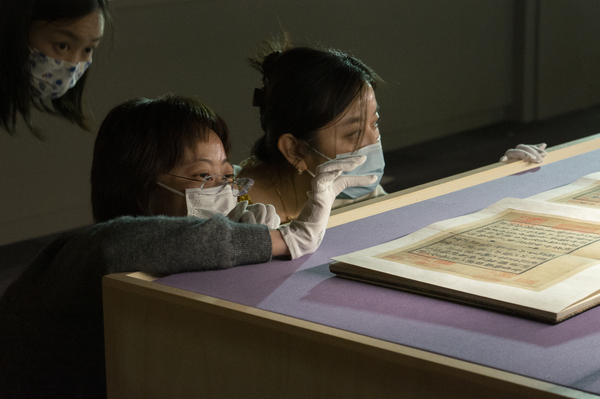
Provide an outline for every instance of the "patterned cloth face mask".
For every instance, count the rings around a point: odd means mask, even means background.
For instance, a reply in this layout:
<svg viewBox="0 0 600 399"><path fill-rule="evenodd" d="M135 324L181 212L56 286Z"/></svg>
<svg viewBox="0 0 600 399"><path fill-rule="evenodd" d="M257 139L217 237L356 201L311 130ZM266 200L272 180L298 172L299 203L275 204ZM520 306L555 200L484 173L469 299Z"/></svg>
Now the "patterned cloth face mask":
<svg viewBox="0 0 600 399"><path fill-rule="evenodd" d="M365 146L354 152L345 153L336 155L336 159L347 157L353 155L365 155L367 158L365 162L352 171L342 172L342 175L352 175L356 176L363 175L376 175L377 179L374 183L364 186L347 187L335 198L340 199L356 199L364 196L374 191L379 184L383 176L385 163L383 153L380 134L376 143ZM321 153L306 143L305 144L315 152L325 158L331 161L332 159ZM314 174L307 170L314 178Z"/></svg>
<svg viewBox="0 0 600 399"><path fill-rule="evenodd" d="M157 182L158 185L176 194L186 198L187 212L189 216L197 217L203 219L208 219L216 214L226 215L236 206L237 202L236 190L230 186L222 187L201 188L185 189L185 195L178 191L159 182Z"/></svg>
<svg viewBox="0 0 600 399"><path fill-rule="evenodd" d="M76 64L46 56L37 49L31 48L29 57L31 73L31 82L33 89L33 96L40 98L47 98L54 99L62 96L75 85L91 64L91 61L83 61Z"/></svg>

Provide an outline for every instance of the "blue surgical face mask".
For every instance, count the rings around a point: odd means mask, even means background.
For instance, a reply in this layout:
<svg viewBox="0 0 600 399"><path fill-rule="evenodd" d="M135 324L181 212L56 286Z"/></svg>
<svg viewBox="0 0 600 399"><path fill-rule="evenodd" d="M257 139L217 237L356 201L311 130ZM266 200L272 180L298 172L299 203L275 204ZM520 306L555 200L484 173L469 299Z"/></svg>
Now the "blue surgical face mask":
<svg viewBox="0 0 600 399"><path fill-rule="evenodd" d="M381 138L381 134L375 143L361 148L355 152L351 152L342 154L337 154L335 159L338 159L354 155L365 155L367 158L365 162L354 170L342 172L342 175L352 175L356 176L363 175L373 175L377 176L377 180L373 183L366 186L361 186L349 187L343 190L336 198L339 199L356 199L364 196L374 191L379 184L383 176L385 163L382 149ZM331 161L331 159L305 143L307 145L318 154ZM308 171L313 177L315 175Z"/></svg>

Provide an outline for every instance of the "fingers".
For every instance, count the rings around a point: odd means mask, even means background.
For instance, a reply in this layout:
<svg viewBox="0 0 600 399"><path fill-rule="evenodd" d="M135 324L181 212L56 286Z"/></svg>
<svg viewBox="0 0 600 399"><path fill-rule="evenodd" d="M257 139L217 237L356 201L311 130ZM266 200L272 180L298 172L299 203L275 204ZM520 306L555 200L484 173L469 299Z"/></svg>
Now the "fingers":
<svg viewBox="0 0 600 399"><path fill-rule="evenodd" d="M540 163L542 162L542 157L538 154L534 154L528 151L520 149L511 149L506 152L505 156L509 159L519 159L525 161L525 162Z"/></svg>
<svg viewBox="0 0 600 399"><path fill-rule="evenodd" d="M338 158L320 165L317 169L317 175L313 178L312 185L312 192L320 192L325 190L332 185L331 184L342 172L354 170L357 167L366 161L366 156L360 155L355 155L342 158Z"/></svg>
<svg viewBox="0 0 600 399"><path fill-rule="evenodd" d="M312 180L311 184L312 188L311 192L321 192L326 190L330 187L332 183L341 173L338 169L333 171L323 172L317 174Z"/></svg>
<svg viewBox="0 0 600 399"><path fill-rule="evenodd" d="M241 222L246 223L262 224L267 226L272 229L277 228L280 224L280 218L277 214L274 206L270 204L265 205L261 203L257 203L248 206L245 213L242 216Z"/></svg>
<svg viewBox="0 0 600 399"><path fill-rule="evenodd" d="M274 229L278 227L281 223L281 220L279 216L276 211L276 209L273 205L269 204L265 206L267 211L266 214L265 225L267 225L270 229Z"/></svg>
<svg viewBox="0 0 600 399"><path fill-rule="evenodd" d="M239 223L256 224L257 224L257 221L254 213L250 211L245 211L241 216L239 220Z"/></svg>
<svg viewBox="0 0 600 399"><path fill-rule="evenodd" d="M543 162L543 156L547 155L544 150L539 150L535 147L521 144L516 147L514 155L518 158L528 162L539 163Z"/></svg>
<svg viewBox="0 0 600 399"><path fill-rule="evenodd" d="M377 181L377 176L373 175L361 176L350 176L342 175L335 179L332 185L332 188L336 196L340 194L344 189L348 187L359 186L367 186Z"/></svg>
<svg viewBox="0 0 600 399"><path fill-rule="evenodd" d="M546 146L546 143L540 143L542 144L533 145L521 144L517 145L515 149L509 149L505 154L500 160L500 162L505 162L511 159L518 159L522 160L526 162L538 163L542 163L544 157L548 154L545 150Z"/></svg>
<svg viewBox="0 0 600 399"><path fill-rule="evenodd" d="M353 170L358 166L362 164L367 160L366 156L362 155L354 155L341 158L337 158L331 161L329 161L321 165L317 169L317 174L335 171L349 171Z"/></svg>
<svg viewBox="0 0 600 399"><path fill-rule="evenodd" d="M241 202L240 202L231 210L227 216L229 219L235 222L238 222L242 216L242 215L245 211L247 206L248 206L248 201L243 201Z"/></svg>
<svg viewBox="0 0 600 399"><path fill-rule="evenodd" d="M527 153L531 156L531 158L537 160L533 162L539 163L542 162L543 157L547 154L543 149L533 145L519 144L515 149L523 151Z"/></svg>
<svg viewBox="0 0 600 399"><path fill-rule="evenodd" d="M242 217L244 217L244 220L251 220L256 224L264 224L265 218L267 211L263 204L251 204L246 209L247 216L245 213ZM248 221L243 223L249 223Z"/></svg>

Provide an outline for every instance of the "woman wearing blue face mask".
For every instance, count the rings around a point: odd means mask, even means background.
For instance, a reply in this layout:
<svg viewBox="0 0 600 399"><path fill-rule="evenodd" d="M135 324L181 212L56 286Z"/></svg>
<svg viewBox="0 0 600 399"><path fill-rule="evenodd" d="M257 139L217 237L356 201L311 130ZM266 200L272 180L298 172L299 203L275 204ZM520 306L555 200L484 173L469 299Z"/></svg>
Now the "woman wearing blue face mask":
<svg viewBox="0 0 600 399"><path fill-rule="evenodd" d="M379 183L384 171L384 161L378 124L379 116L375 92L380 80L373 70L356 58L337 50L302 47L292 48L286 35L281 40L267 43L262 52L250 61L251 65L262 74L262 87L256 89L254 95L254 105L259 107L261 125L264 135L255 142L250 158L240 164L242 168L237 176L253 178L256 182L250 195L252 201L274 204L282 221L287 222L297 217L305 201L312 173L318 165L332 159L338 159L351 154L361 154L367 157L366 163L350 173L357 174L374 174L379 178L373 184L349 188L340 193L332 206L335 208L386 194ZM514 150L509 150L502 160L517 159L540 163L545 155L545 144L537 145L520 145Z"/></svg>
<svg viewBox="0 0 600 399"><path fill-rule="evenodd" d="M283 222L288 222L297 218L307 198L311 180L318 166L333 159L339 159L351 155L366 155L366 162L351 173L357 175L376 175L378 179L371 184L347 189L339 194L333 208L386 194L379 183L383 174L384 162L378 123L379 115L375 91L380 81L379 76L361 61L345 53L331 49L322 50L305 47L292 48L285 37L281 43L272 42L266 45L263 53L251 60L251 64L263 74L263 86L255 90L254 103L260 110L260 120L264 134L254 145L251 158L241 163L242 169L238 176L252 178L255 182L251 195L251 201L273 204Z"/></svg>
<svg viewBox="0 0 600 399"><path fill-rule="evenodd" d="M61 116L87 129L86 118L83 111L82 96L88 68L91 64L94 50L99 44L103 36L105 24L108 20L108 0L0 0L0 126L12 135L16 134L18 115L22 118L29 130L38 135L31 117L32 108Z"/></svg>

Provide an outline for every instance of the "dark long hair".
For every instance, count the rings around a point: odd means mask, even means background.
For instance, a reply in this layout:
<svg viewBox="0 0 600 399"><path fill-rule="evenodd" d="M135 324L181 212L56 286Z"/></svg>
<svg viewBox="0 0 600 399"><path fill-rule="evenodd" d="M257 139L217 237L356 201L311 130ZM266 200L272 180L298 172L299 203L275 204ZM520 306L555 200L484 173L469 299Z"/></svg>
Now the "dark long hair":
<svg viewBox="0 0 600 399"><path fill-rule="evenodd" d="M373 70L356 58L339 50L328 48L293 47L285 33L282 38L266 42L261 52L255 57L249 59L250 64L263 75L263 87L255 90L253 105L260 108L260 122L264 135L255 142L251 154L260 161L272 165L279 166L288 165L278 148L278 138L287 132L312 145L317 131L335 121L369 84L375 89L381 80ZM359 136L357 144L361 141Z"/></svg>
<svg viewBox="0 0 600 399"><path fill-rule="evenodd" d="M88 72L81 77L76 85L59 98L53 100L49 103L32 97L28 39L30 26L33 21L44 21L51 22L61 20L73 20L81 18L99 9L104 18L105 25L109 25L110 18L109 13L108 0L0 0L0 126L12 135L16 135L16 125L19 113L30 131L40 137L39 131L35 128L31 116L32 106L42 111L61 116L89 130L82 106L82 94Z"/></svg>
<svg viewBox="0 0 600 399"><path fill-rule="evenodd" d="M155 99L140 98L128 101L112 109L101 125L95 143L91 176L93 217L96 222L102 222L121 216L152 216L152 200L157 187L157 176L168 172L184 160L185 149L196 148L198 140L207 141L210 130L214 131L221 140L228 157L231 147L228 127L223 119L199 101L169 94Z"/></svg>

